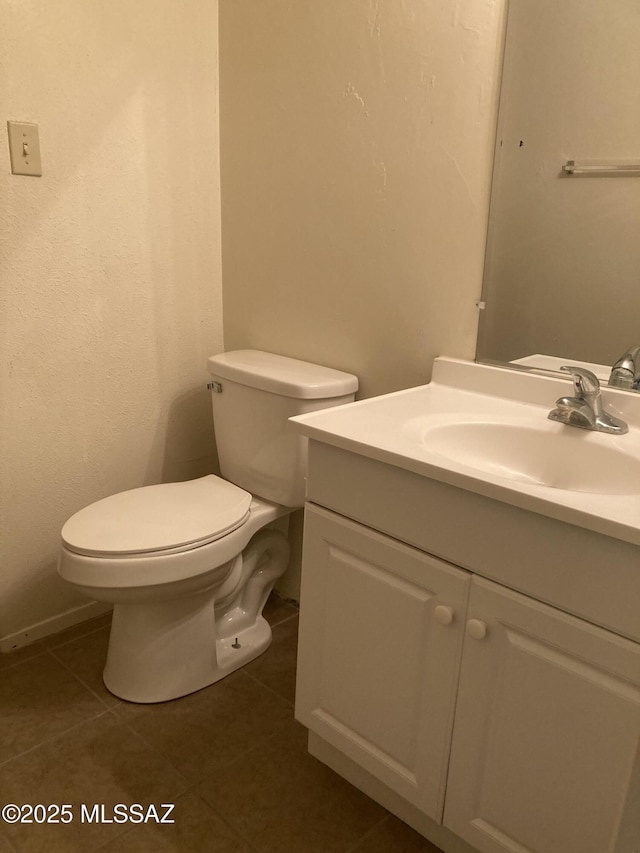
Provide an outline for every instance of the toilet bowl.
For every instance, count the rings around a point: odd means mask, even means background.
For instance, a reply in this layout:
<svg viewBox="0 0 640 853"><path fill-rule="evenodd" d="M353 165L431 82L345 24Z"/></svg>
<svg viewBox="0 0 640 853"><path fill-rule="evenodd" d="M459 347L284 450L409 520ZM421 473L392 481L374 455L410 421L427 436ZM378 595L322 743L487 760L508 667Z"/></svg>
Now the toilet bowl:
<svg viewBox="0 0 640 853"><path fill-rule="evenodd" d="M289 551L287 539L280 531L263 528L290 510L258 499L213 475L193 481L141 488L107 498L79 511L63 528L59 573L89 598L114 603L111 637L103 679L109 691L122 698L141 703L164 701L190 693L214 682L253 659L268 647L272 633L260 613L270 590L287 566ZM200 525L201 540L190 538L194 528L189 509L209 510L209 523ZM168 518L173 501L175 514L169 531L160 524L162 517ZM230 524L229 506L235 499L237 520Z"/></svg>
<svg viewBox="0 0 640 853"><path fill-rule="evenodd" d="M261 654L271 643L271 630L261 611L274 584L288 566L289 548L285 535L270 525L303 503L307 443L288 428L287 417L351 401L358 384L354 375L259 351L239 351L209 358L215 429L223 478L212 474L191 481L147 486L109 496L80 510L63 526L58 571L61 577L91 599L114 603L113 618L103 682L113 694L132 702L151 703L178 698L216 682Z"/></svg>

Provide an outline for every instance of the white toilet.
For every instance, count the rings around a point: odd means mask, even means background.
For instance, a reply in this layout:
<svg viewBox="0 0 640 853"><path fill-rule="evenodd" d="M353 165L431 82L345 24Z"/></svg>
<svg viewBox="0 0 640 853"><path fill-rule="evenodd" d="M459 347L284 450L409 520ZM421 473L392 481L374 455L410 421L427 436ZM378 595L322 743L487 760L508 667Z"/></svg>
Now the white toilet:
<svg viewBox="0 0 640 853"><path fill-rule="evenodd" d="M275 582L287 566L289 549L285 535L266 526L304 503L307 440L297 435L286 419L292 416L353 401L358 382L351 374L259 351L243 350L212 356L209 361L216 441L223 480L213 474L191 481L143 487L107 497L79 511L64 524L58 574L92 599L115 603L104 680L109 691L128 701L147 703L171 700L210 685L259 655L271 642L271 629L260 613Z"/></svg>

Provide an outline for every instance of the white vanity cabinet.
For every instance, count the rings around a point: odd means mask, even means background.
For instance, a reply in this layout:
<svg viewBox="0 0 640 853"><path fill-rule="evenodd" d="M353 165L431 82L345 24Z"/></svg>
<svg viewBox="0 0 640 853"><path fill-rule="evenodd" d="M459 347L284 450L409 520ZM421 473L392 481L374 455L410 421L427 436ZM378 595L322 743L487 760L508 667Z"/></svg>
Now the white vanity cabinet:
<svg viewBox="0 0 640 853"><path fill-rule="evenodd" d="M296 718L435 820L441 820L460 651L468 590L468 574L372 530L309 504L306 510L296 706Z"/></svg>
<svg viewBox="0 0 640 853"><path fill-rule="evenodd" d="M443 824L479 850L491 853L631 853L640 849L640 646L611 633L486 580L472 578L466 635L462 659Z"/></svg>
<svg viewBox="0 0 640 853"><path fill-rule="evenodd" d="M437 518L452 492L443 492L439 502L431 492L421 505L417 480L394 481L395 468L311 441L309 497L305 521L296 717L317 737L433 821L434 833L396 808L396 812L447 851L495 853L640 853L640 644L575 615L583 610L584 590L573 596L571 584L558 582L543 604L526 588L515 591L501 578L509 576L509 551L499 529L489 531L497 568L492 580L473 566L473 548L461 544L468 528L463 519ZM443 561L470 552L463 569ZM370 487L358 489L355 471L363 472ZM439 558L427 554L430 540L438 543ZM402 508L402 496L414 489L412 500ZM486 540L480 547L484 566L488 549ZM534 548L522 560L534 560Z"/></svg>

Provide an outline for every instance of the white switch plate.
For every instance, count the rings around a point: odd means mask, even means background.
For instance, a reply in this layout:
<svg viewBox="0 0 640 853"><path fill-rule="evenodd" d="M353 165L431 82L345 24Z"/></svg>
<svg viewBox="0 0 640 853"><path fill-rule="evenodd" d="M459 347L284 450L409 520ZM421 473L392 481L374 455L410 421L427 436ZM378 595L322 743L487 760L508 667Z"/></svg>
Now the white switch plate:
<svg viewBox="0 0 640 853"><path fill-rule="evenodd" d="M42 175L38 127L35 123L7 121L12 173L19 175L38 176Z"/></svg>

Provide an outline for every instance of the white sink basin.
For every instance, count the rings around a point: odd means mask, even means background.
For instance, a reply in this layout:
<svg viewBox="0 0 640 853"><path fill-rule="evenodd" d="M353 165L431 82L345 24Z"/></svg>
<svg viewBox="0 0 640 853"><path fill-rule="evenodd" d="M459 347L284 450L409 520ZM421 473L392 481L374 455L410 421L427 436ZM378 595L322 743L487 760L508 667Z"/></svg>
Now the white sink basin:
<svg viewBox="0 0 640 853"><path fill-rule="evenodd" d="M640 395L602 388L604 409L629 424L629 433L621 436L598 433L547 420L556 399L572 391L569 379L521 373L507 369L442 358L435 361L431 384L293 418L299 429L309 438L386 463L442 483L640 545Z"/></svg>
<svg viewBox="0 0 640 853"><path fill-rule="evenodd" d="M610 495L638 494L640 490L640 459L612 445L610 436L597 436L604 441L597 442L592 435L576 429L544 422L536 427L517 424L503 424L492 422L466 422L427 427L422 431L421 439L429 451L461 465L468 466L484 473L550 488Z"/></svg>

